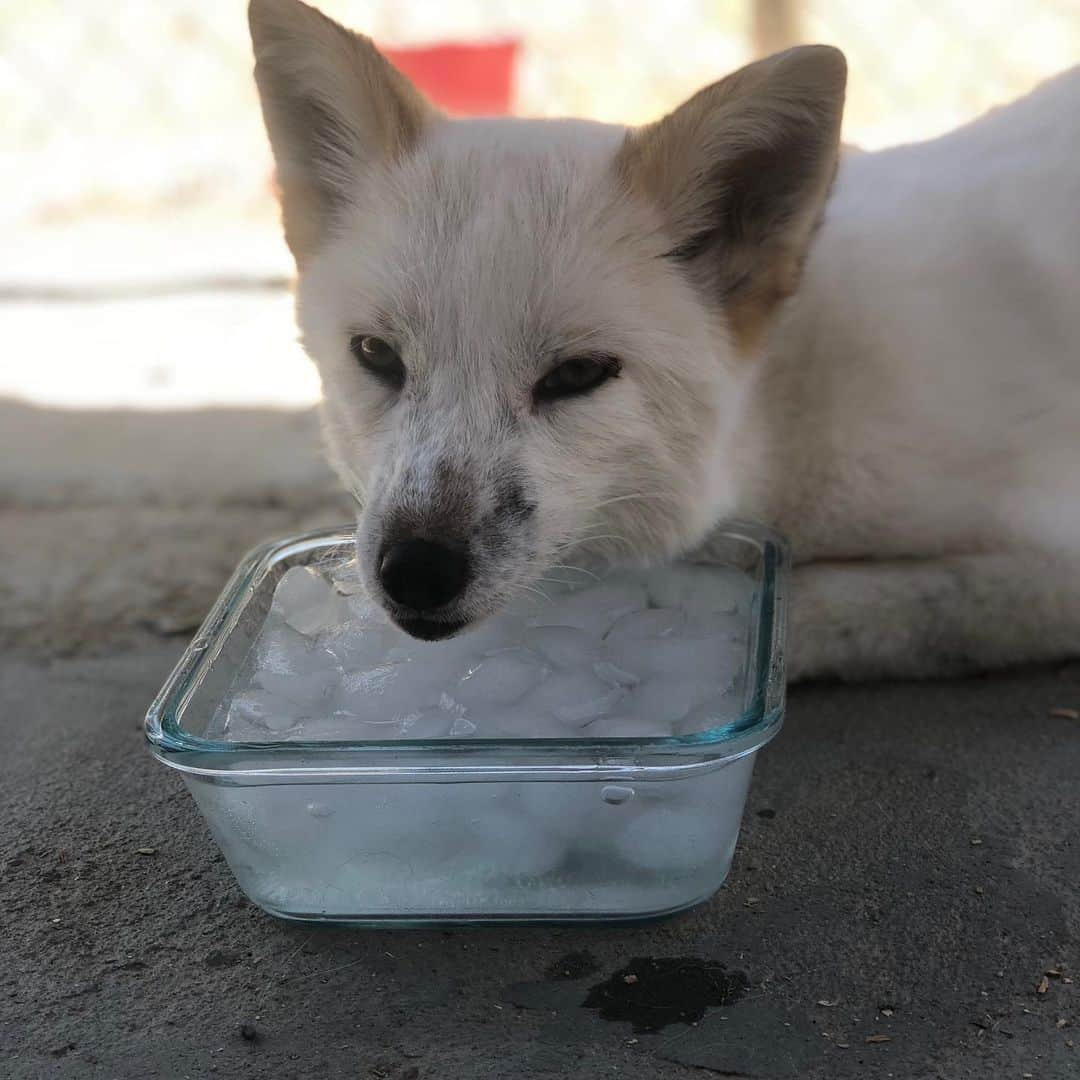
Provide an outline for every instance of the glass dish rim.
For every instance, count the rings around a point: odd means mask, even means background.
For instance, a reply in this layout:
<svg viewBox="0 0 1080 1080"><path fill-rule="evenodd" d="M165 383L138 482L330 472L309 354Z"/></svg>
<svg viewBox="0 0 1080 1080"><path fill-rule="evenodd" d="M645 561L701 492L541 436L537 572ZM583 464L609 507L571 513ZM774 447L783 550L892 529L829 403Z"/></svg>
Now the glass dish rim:
<svg viewBox="0 0 1080 1080"><path fill-rule="evenodd" d="M208 672L260 580L280 561L316 550L351 543L355 526L326 527L269 541L252 549L241 561L153 701L145 717L144 730L154 755L166 764L202 776L218 776L238 769L237 778L336 777L369 772L403 778L419 769L434 779L459 777L466 770L495 779L500 774L519 771L505 756L518 752L522 768L542 773L571 771L592 776L596 768L641 770L646 754L666 761L673 778L687 768L687 757L717 765L755 751L777 734L783 718L785 686L783 661L789 557L786 541L768 527L744 521L725 521L708 534L754 545L762 556L762 569L752 664L746 675L754 681L749 703L737 720L687 735L560 739L462 739L330 741L228 742L205 739L182 728L183 711ZM425 766L424 758L439 758L439 767Z"/></svg>

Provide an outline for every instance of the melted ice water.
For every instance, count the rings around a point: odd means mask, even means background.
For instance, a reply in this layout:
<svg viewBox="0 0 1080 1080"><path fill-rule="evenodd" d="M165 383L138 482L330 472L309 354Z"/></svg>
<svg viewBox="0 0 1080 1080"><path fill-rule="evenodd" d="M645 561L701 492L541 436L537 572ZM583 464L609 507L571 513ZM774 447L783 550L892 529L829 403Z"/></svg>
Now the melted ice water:
<svg viewBox="0 0 1080 1080"><path fill-rule="evenodd" d="M640 572L612 572L601 578L581 573L581 584L544 583L550 599L528 596L452 639L428 644L412 638L391 624L382 609L362 595L347 596L315 568L293 566L279 581L268 616L229 697L220 706L207 736L233 741L410 739L659 737L704 730L735 718L739 712L753 582L733 568L679 564Z"/></svg>

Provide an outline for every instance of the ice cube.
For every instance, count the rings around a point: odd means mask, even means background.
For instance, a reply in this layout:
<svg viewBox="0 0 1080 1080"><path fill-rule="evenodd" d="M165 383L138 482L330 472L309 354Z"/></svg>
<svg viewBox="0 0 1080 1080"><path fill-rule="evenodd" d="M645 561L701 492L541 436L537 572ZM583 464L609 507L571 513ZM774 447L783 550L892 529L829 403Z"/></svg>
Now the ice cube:
<svg viewBox="0 0 1080 1080"><path fill-rule="evenodd" d="M560 668L573 668L589 666L602 658L596 637L576 627L552 624L532 627L526 630L522 637L522 644L540 654L551 664Z"/></svg>
<svg viewBox="0 0 1080 1080"><path fill-rule="evenodd" d="M705 610L722 614L748 614L753 596L754 584L749 575L730 567L703 567L704 586L696 595L700 605L689 610Z"/></svg>
<svg viewBox="0 0 1080 1080"><path fill-rule="evenodd" d="M551 713L532 704L531 695L522 702L490 710L473 710L469 715L477 722L480 736L488 738L556 738L565 739L567 735L566 729Z"/></svg>
<svg viewBox="0 0 1080 1080"><path fill-rule="evenodd" d="M647 590L651 606L658 608L673 608L682 610L684 595L689 591L684 568L677 566L661 566L653 569L647 581Z"/></svg>
<svg viewBox="0 0 1080 1080"><path fill-rule="evenodd" d="M582 728L580 733L582 738L631 738L638 737L655 738L668 736L673 733L671 725L661 723L654 717L638 717L621 712L616 715L601 717Z"/></svg>
<svg viewBox="0 0 1080 1080"><path fill-rule="evenodd" d="M474 734L477 729L477 725L465 715L460 715L454 719L449 732L449 736L453 738L465 738Z"/></svg>
<svg viewBox="0 0 1080 1080"><path fill-rule="evenodd" d="M405 739L434 739L448 736L457 717L454 713L440 708L436 705L405 717L401 726L401 734Z"/></svg>
<svg viewBox="0 0 1080 1080"><path fill-rule="evenodd" d="M514 786L508 801L527 816L536 828L545 830L564 839L571 838L599 805L589 783L543 782L522 782Z"/></svg>
<svg viewBox="0 0 1080 1080"><path fill-rule="evenodd" d="M276 696L264 690L249 690L234 696L228 706L229 722L233 724L247 724L262 727L269 726L267 721L279 703Z"/></svg>
<svg viewBox="0 0 1080 1080"><path fill-rule="evenodd" d="M747 621L743 616L735 614L708 612L702 613L687 613L684 626L679 636L688 639L696 639L712 637L723 638L731 644L738 646L745 642L748 629Z"/></svg>
<svg viewBox="0 0 1080 1080"><path fill-rule="evenodd" d="M461 716L465 714L465 707L456 702L450 695L443 692L440 696L438 702L439 707L451 713L455 716Z"/></svg>
<svg viewBox="0 0 1080 1080"><path fill-rule="evenodd" d="M593 664L593 671L599 678L611 685L629 688L634 686L640 681L638 675L627 671L609 661L605 660Z"/></svg>
<svg viewBox="0 0 1080 1080"><path fill-rule="evenodd" d="M256 670L253 680L255 685L304 709L306 714L318 710L328 702L336 686L336 674L325 672L314 672L309 674L291 673L282 673L267 669Z"/></svg>
<svg viewBox="0 0 1080 1080"><path fill-rule="evenodd" d="M634 672L643 678L647 675L687 678L714 683L721 688L730 685L735 673L737 652L727 636L689 639L671 637L648 640L627 639L606 643L608 659L623 669Z"/></svg>
<svg viewBox="0 0 1080 1080"><path fill-rule="evenodd" d="M360 742L371 740L378 741L392 741L401 737L403 718L397 714L385 718L359 717L351 712L338 711L324 717L317 717L304 721L302 738L318 741L337 741Z"/></svg>
<svg viewBox="0 0 1080 1080"><path fill-rule="evenodd" d="M382 606L374 601L365 593L342 596L347 612L347 621L363 628L393 627L388 614Z"/></svg>
<svg viewBox="0 0 1080 1080"><path fill-rule="evenodd" d="M658 872L685 873L699 869L703 860L716 850L715 825L711 817L692 810L678 810L662 806L651 806L648 811L630 819L625 827L615 836L615 849L622 858L644 868Z"/></svg>
<svg viewBox="0 0 1080 1080"><path fill-rule="evenodd" d="M317 640L318 645L331 655L344 672L354 672L378 666L386 659L387 649L386 635L378 625L365 626L355 621L350 621L324 631Z"/></svg>
<svg viewBox="0 0 1080 1080"><path fill-rule="evenodd" d="M742 711L742 696L734 688L712 695L689 711L686 716L676 723L676 729L679 734L693 734L719 727L738 719Z"/></svg>
<svg viewBox="0 0 1080 1080"><path fill-rule="evenodd" d="M615 621L605 636L606 641L635 640L667 637L680 634L686 619L685 613L680 609L663 607L635 611L625 615Z"/></svg>
<svg viewBox="0 0 1080 1080"><path fill-rule="evenodd" d="M527 623L539 614L548 610L552 602L548 597L530 593L520 593L511 597L502 609L504 614L508 615L515 620Z"/></svg>
<svg viewBox="0 0 1080 1080"><path fill-rule="evenodd" d="M265 690L253 689L237 694L229 704L224 726L224 738L233 741L265 741L277 738L297 725L302 719L293 703Z"/></svg>
<svg viewBox="0 0 1080 1080"><path fill-rule="evenodd" d="M336 693L334 711L353 716L363 720L401 720L416 710L415 698L409 679L408 664L386 664L376 668L347 673L343 676Z"/></svg>
<svg viewBox="0 0 1080 1080"><path fill-rule="evenodd" d="M256 643L254 652L256 668L279 674L308 674L314 670L324 670L336 666L336 659L317 648L312 640L284 622L276 614L267 620Z"/></svg>
<svg viewBox="0 0 1080 1080"><path fill-rule="evenodd" d="M295 566L286 571L276 587L272 606L284 621L305 636L312 636L323 630L341 623L347 618L348 610L344 601L317 572L307 567Z"/></svg>
<svg viewBox="0 0 1080 1080"><path fill-rule="evenodd" d="M502 611L462 630L453 640L458 640L463 648L468 647L477 655L484 655L488 653L518 646L525 628L524 620L513 614Z"/></svg>
<svg viewBox="0 0 1080 1080"><path fill-rule="evenodd" d="M517 701L539 684L545 673L546 666L542 658L531 650L518 648L492 653L471 669L452 692L454 697L468 708L498 706L505 706Z"/></svg>
<svg viewBox="0 0 1080 1080"><path fill-rule="evenodd" d="M626 695L625 688L610 685L591 671L554 672L545 681L526 701L525 705L541 714L546 713L568 726L581 726L613 710Z"/></svg>
<svg viewBox="0 0 1080 1080"><path fill-rule="evenodd" d="M648 590L651 602L658 607L671 607L683 609L689 614L734 614L739 611L745 615L752 599L753 583L747 575L731 568L701 564L678 564L653 570L648 582Z"/></svg>
<svg viewBox="0 0 1080 1080"><path fill-rule="evenodd" d="M655 727L666 729L668 734L676 722L687 716L693 709L719 690L716 685L698 680L661 677L654 677L634 688L620 710L630 718L652 723Z"/></svg>
<svg viewBox="0 0 1080 1080"><path fill-rule="evenodd" d="M358 559L355 556L346 560L331 560L324 566L320 566L332 583L336 592L343 596L349 606L370 604Z"/></svg>
<svg viewBox="0 0 1080 1080"><path fill-rule="evenodd" d="M402 665L406 675L408 693L417 706L425 706L438 703L442 695L447 692L456 697L457 684L461 678L477 660L473 659L451 658L450 662L434 657L427 659L422 656L418 656Z"/></svg>
<svg viewBox="0 0 1080 1080"><path fill-rule="evenodd" d="M226 698L218 702L217 706L203 734L207 740L222 740L228 738L224 728L227 722L230 699Z"/></svg>
<svg viewBox="0 0 1080 1080"><path fill-rule="evenodd" d="M575 582L569 578L556 578L557 571L552 570L536 585L528 589L522 589L512 596L503 609L505 613L523 622L529 621L557 606L568 596L575 592Z"/></svg>
<svg viewBox="0 0 1080 1080"><path fill-rule="evenodd" d="M436 704L427 706L401 719L401 736L410 739L422 739L452 737L467 737L475 732L477 726L467 717L465 707L443 692Z"/></svg>
<svg viewBox="0 0 1080 1080"><path fill-rule="evenodd" d="M569 850L599 853L610 849L611 838L636 811L635 800L613 805L603 799L604 784L593 782L533 782L516 784L511 804L529 817L536 827L560 839Z"/></svg>
<svg viewBox="0 0 1080 1080"><path fill-rule="evenodd" d="M602 635L616 620L629 613L646 607L648 599L644 586L630 583L603 583L569 595L546 611L542 611L529 620L532 626L574 626L594 635Z"/></svg>
<svg viewBox="0 0 1080 1080"><path fill-rule="evenodd" d="M482 816L471 820L467 842L467 857L470 864L481 867L485 877L497 879L506 876L517 878L529 878L541 876L553 870L564 857L566 849L564 842L550 830L540 827L526 816L509 813L498 814L490 810Z"/></svg>
<svg viewBox="0 0 1080 1080"><path fill-rule="evenodd" d="M484 655L484 639L477 635L461 633L451 638L432 642L417 640L395 627L390 629L388 640L388 658L401 659L407 658L415 662L415 669L437 674L442 678L444 688L450 687L471 668L477 665Z"/></svg>
<svg viewBox="0 0 1080 1080"><path fill-rule="evenodd" d="M393 664L412 661L415 651L410 645L392 644L385 647L381 660L385 663Z"/></svg>

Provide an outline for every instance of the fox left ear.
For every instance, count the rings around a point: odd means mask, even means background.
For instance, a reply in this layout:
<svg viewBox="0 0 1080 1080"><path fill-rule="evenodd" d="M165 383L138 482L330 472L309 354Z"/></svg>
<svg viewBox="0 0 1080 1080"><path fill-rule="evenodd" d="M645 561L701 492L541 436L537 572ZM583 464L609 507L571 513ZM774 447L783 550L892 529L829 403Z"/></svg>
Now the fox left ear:
<svg viewBox="0 0 1080 1080"><path fill-rule="evenodd" d="M286 239L298 264L302 264L325 238L340 207L348 202L358 180L369 170L404 155L440 115L403 74L387 61L368 38L350 31L299 0L249 0L249 22L256 60L255 77L277 169Z"/></svg>
<svg viewBox="0 0 1080 1080"><path fill-rule="evenodd" d="M782 300L795 290L810 241L821 215L836 167L846 79L846 62L841 51L827 46L802 46L759 61L702 90L662 120L629 133L615 160L619 174L627 188L650 200L661 212L670 258L680 261L722 306L738 349L752 353Z"/></svg>

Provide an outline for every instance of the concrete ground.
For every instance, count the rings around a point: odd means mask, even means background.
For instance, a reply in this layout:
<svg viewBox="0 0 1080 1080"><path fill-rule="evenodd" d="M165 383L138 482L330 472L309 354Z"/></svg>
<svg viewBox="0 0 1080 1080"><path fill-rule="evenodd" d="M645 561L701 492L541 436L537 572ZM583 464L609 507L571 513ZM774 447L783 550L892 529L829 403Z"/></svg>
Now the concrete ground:
<svg viewBox="0 0 1080 1080"><path fill-rule="evenodd" d="M148 756L140 717L241 552L264 536L346 518L348 510L318 459L311 415L285 412L61 413L0 404L0 650L0 1074L4 1077L340 1077L388 1080L617 1076L633 1080L727 1076L821 1078L1065 1078L1080 1071L1080 751L1080 666L931 684L797 687L792 693L786 730L760 757L732 877L713 900L670 922L635 928L412 931L315 930L278 923L244 901L179 781ZM745 973L750 988L741 1001L649 1034L582 1006L588 990L639 957L720 962Z"/></svg>

